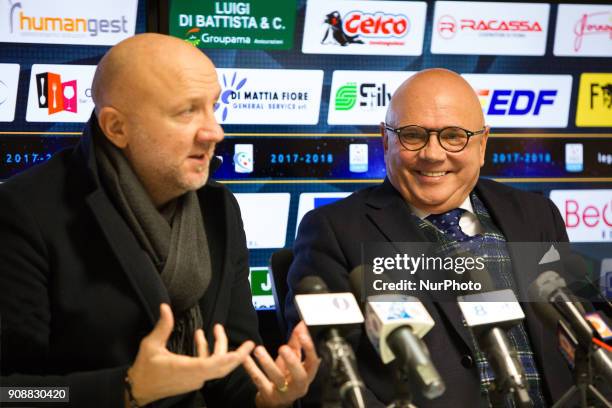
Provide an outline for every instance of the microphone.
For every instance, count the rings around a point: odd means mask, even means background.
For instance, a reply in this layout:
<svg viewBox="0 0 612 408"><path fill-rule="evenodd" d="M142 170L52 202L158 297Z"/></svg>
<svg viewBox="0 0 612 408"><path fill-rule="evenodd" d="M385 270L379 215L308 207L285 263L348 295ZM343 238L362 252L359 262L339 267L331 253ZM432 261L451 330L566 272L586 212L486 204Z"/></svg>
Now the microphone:
<svg viewBox="0 0 612 408"><path fill-rule="evenodd" d="M356 300L352 293L330 293L324 281L319 276L306 276L299 283L296 289L295 303L300 316L308 328L317 346L317 351L330 369L330 377L333 383L328 385L328 390L337 391L342 402L349 407L366 408L365 399L363 393L365 388L357 369L355 355L350 345L341 334L340 328L362 324L364 320Z"/></svg>
<svg viewBox="0 0 612 408"><path fill-rule="evenodd" d="M528 291L531 299L535 300L534 309L544 323L554 328L559 324L563 325L566 331L571 331L576 343L586 351L590 351L592 360L596 370L609 381L612 381L612 361L609 354L601 347L595 344L594 339L601 341L598 334L584 316L585 311L581 304L575 300L574 296L566 287L565 280L553 271L546 271L539 275L530 286Z"/></svg>
<svg viewBox="0 0 612 408"><path fill-rule="evenodd" d="M503 405L502 399L505 394L512 393L516 405L520 407L532 407L533 403L528 393L528 387L524 370L517 353L510 344L507 336L506 331L523 320L525 316L512 290L505 289L481 293L466 295L458 297L458 303L467 324L471 329L475 336L480 348L484 353L495 374L495 388L491 393L492 399Z"/></svg>
<svg viewBox="0 0 612 408"><path fill-rule="evenodd" d="M603 295L598 287L589 277L587 264L583 257L574 252L564 258L563 265L566 275L570 281L567 287L577 298L582 299L590 300L594 307L599 309L609 315L612 315L612 303L608 298Z"/></svg>
<svg viewBox="0 0 612 408"><path fill-rule="evenodd" d="M420 301L415 297L398 294L368 296L365 303L366 324L365 322L366 332L370 341L385 364L397 359L401 367L406 367L414 376L423 395L429 399L437 398L445 392L445 384L431 360L429 352L421 338L427 334L434 325L434 321ZM350 274L351 285L354 293L360 293L363 282L363 266L358 266Z"/></svg>

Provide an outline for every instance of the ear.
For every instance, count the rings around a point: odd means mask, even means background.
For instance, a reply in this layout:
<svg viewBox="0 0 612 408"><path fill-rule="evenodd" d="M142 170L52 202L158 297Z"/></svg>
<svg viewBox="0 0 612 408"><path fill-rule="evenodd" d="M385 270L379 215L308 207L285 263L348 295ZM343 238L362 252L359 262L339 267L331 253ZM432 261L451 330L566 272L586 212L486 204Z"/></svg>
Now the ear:
<svg viewBox="0 0 612 408"><path fill-rule="evenodd" d="M106 106L101 109L98 113L98 120L100 128L106 136L114 145L120 149L124 149L127 145L128 141L125 116L114 107Z"/></svg>
<svg viewBox="0 0 612 408"><path fill-rule="evenodd" d="M388 148L388 132L386 131L384 122L381 122L380 125L380 132L382 139L383 146L384 152L386 155Z"/></svg>
<svg viewBox="0 0 612 408"><path fill-rule="evenodd" d="M483 134L481 135L480 150L480 167L484 166L485 160L486 147L490 131L490 127L487 125L485 125L485 130Z"/></svg>

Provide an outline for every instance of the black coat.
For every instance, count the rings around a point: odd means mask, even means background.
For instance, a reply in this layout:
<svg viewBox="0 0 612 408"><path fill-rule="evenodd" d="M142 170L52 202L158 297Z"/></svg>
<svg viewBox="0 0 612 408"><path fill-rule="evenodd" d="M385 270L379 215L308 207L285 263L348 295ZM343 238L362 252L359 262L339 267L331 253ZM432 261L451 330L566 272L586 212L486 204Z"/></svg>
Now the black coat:
<svg viewBox="0 0 612 408"><path fill-rule="evenodd" d="M152 330L159 317L159 304L170 300L158 273L100 184L91 143L91 131L100 131L96 123L90 122L81 141L73 151L67 150L56 155L48 162L12 178L0 186L0 256L1 378L2 386L69 386L71 407L122 407L125 371L135 358L142 338ZM232 348L249 339L260 343L257 316L252 306L248 272L248 252L238 204L227 188L211 180L197 192L210 248L212 275L210 285L200 302L208 344L214 344L213 325L220 322L225 328ZM256 389L246 372L240 367L225 378L205 383L203 391L209 407L241 407L253 405ZM194 406L194 393L160 402L160 406Z"/></svg>
<svg viewBox="0 0 612 408"><path fill-rule="evenodd" d="M427 239L411 219L409 207L387 179L382 185L364 189L344 199L312 211L303 218L294 247L295 257L289 272L288 283L293 290L305 275L320 275L328 285L330 292L350 291L349 273L362 263L361 244L365 242L423 242ZM459 307L453 302L435 302L434 294L420 298L437 325L423 338L432 355L432 359L446 383L446 393L434 400L426 400L415 394L415 404L420 407L479 406L487 404L479 389L479 377L475 366L473 346L466 328L462 325ZM519 190L482 178L476 185L477 196L483 201L492 217L509 242L567 242L568 238L559 212L551 201L539 195ZM525 323L539 369L544 378L542 388L547 398L556 400L572 385L571 374L556 346L557 342L554 332L543 327L529 304L521 303L526 316ZM357 356L359 370L368 389L369 407L383 406L381 401L387 404L394 400L391 365L383 365L363 330L359 329L347 334ZM526 259L510 249L515 279L519 292L518 297L525 299L527 288L540 271L533 268L539 259ZM291 328L299 319L292 300L294 294L290 289L287 299L286 317ZM320 399L319 383L315 380L306 399L306 403Z"/></svg>

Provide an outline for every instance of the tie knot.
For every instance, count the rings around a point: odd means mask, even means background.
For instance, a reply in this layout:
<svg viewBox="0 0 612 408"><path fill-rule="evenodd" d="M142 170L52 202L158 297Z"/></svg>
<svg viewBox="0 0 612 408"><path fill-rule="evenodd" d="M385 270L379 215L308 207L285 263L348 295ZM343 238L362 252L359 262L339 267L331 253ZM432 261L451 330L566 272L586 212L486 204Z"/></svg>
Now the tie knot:
<svg viewBox="0 0 612 408"><path fill-rule="evenodd" d="M436 227L441 231L452 236L453 237L459 239L466 237L459 226L459 221L461 217L466 210L461 208L456 208L451 210L444 213L438 214L431 214L425 218L432 223Z"/></svg>

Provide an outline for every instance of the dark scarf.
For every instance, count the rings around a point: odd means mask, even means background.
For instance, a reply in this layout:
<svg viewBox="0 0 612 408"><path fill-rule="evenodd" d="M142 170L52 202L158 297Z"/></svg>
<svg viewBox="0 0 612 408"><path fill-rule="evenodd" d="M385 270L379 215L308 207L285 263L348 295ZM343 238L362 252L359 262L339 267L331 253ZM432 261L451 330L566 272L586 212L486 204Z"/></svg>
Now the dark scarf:
<svg viewBox="0 0 612 408"><path fill-rule="evenodd" d="M203 325L199 301L208 287L211 276L210 254L198 197L194 191L190 191L172 201L159 211L154 204L122 152L102 134L94 134L92 139L100 178L110 197L160 274L171 301L175 323L173 332L168 342L168 349L173 352L188 355L195 355L194 332Z"/></svg>

